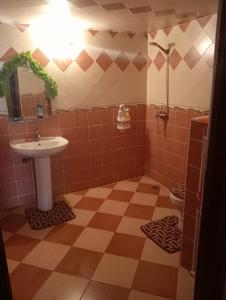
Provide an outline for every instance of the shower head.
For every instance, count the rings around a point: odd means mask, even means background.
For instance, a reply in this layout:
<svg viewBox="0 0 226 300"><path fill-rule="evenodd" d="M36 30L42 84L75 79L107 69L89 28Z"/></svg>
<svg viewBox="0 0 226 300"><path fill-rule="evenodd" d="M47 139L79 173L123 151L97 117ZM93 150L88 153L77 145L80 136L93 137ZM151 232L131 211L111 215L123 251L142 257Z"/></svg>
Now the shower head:
<svg viewBox="0 0 226 300"><path fill-rule="evenodd" d="M161 45L156 42L152 42L148 44L151 45L156 46L160 49L167 55L169 55L170 51L170 50L174 45L175 47L175 43L170 43L168 44L168 48L166 49L161 46Z"/></svg>

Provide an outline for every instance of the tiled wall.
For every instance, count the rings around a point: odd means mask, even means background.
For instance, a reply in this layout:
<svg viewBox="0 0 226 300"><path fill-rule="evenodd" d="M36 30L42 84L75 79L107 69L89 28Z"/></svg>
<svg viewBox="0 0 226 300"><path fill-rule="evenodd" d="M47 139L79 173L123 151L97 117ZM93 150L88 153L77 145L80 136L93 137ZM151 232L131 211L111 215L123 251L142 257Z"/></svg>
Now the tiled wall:
<svg viewBox="0 0 226 300"><path fill-rule="evenodd" d="M32 93L28 93L30 94L26 94L20 95L21 106L21 110L22 116L24 119L29 119L36 118L37 116L37 105L41 105L43 106L44 116L48 116L50 112L49 103L46 98L46 95L43 93L34 94Z"/></svg>
<svg viewBox="0 0 226 300"><path fill-rule="evenodd" d="M213 55L216 24L216 14L155 32L150 33L147 40L144 34L89 31L85 32L85 46L75 58L59 59L53 59L48 56L33 39L32 28L24 26L0 24L1 41L0 46L0 60L5 61L17 52L28 50L32 52L33 57L39 61L58 83L60 93L56 100L57 109L71 110L71 112L60 112L48 120L37 122L9 123L3 118L1 132L1 157L0 161L1 175L0 182L3 186L3 197L9 205L26 201L33 197L33 187L31 172L31 166L22 164L8 149L8 140L33 134L35 127L41 127L43 135L58 134L68 137L70 141L70 146L65 152L52 160L53 174L53 187L56 194L67 192L142 174L146 167L146 173L168 186L185 181L190 121L192 117L203 115L203 112L192 110L195 108L208 109L211 94ZM146 108L140 105L137 113L132 112L132 129L124 133L120 133L113 128L112 115L114 109L110 108L111 104L148 102L146 123ZM155 112L161 104L165 104L166 95L165 84L166 58L158 48L147 44L152 41L157 42L166 47L169 42L175 42L169 61L170 66L169 83L170 92L169 96L170 108L169 120L165 131L163 122L154 118ZM76 107L94 107L106 104L106 109L91 112L89 108L79 111L73 109ZM65 119L66 125L62 125L61 118ZM146 151L146 165L144 168Z"/></svg>
<svg viewBox="0 0 226 300"><path fill-rule="evenodd" d="M169 118L165 131L163 121L154 117L155 113L161 106L166 104L166 79L167 57L159 48L149 44L148 49L147 94L147 101L149 105L147 112L147 147L146 172L150 175L169 187L180 182L185 182L190 124L191 117L200 116L208 112L210 103L211 95L214 51L216 24L216 15L212 15L184 23L155 32L149 33L148 42L156 42L166 48L168 47L168 43L176 43L170 52L169 61L169 99L170 111Z"/></svg>
<svg viewBox="0 0 226 300"><path fill-rule="evenodd" d="M200 112L192 110L176 108L171 108L169 112L169 120L167 123L166 129L163 121L156 118L155 115L160 106L149 105L147 109L146 144L146 173L163 184L170 187L173 185L181 183L185 183L187 164L187 158L190 128L191 119L195 117L203 115L203 112Z"/></svg>
<svg viewBox="0 0 226 300"><path fill-rule="evenodd" d="M54 58L54 46L52 46L52 54L49 53L47 48L38 41L35 37L34 27L16 25L0 24L0 33L1 37L0 50L0 62L5 61L14 55L18 52L27 51L31 51L33 57L41 63L57 83L59 87L59 96L54 100L58 109L68 110L77 107L91 107L101 105L108 105L124 103L146 103L147 77L147 37L143 34L119 33L110 31L104 32L100 32L92 30L83 32L83 41L79 45L79 53L75 48L68 58L66 53L65 59ZM72 29L71 35L75 34Z"/></svg>
<svg viewBox="0 0 226 300"><path fill-rule="evenodd" d="M212 15L184 23L155 32L150 33L148 37L148 42L156 42L168 49L168 43L175 43L171 50L169 58L169 102L171 106L175 105L180 106L196 108L208 109L210 104L212 81L213 62L215 39L216 23L217 15ZM166 55L158 48L149 44L148 49L149 65L147 78L147 99L148 103L162 104L166 104Z"/></svg>
<svg viewBox="0 0 226 300"><path fill-rule="evenodd" d="M90 187L109 183L126 178L136 177L144 174L145 170L145 154L146 106L142 105L129 106L132 119L131 129L124 132L117 130L116 125L116 121L117 108L109 107L105 109L87 110L88 109L65 112L59 112L49 119L38 121L31 121L16 123L9 123L6 117L1 117L0 122L0 179L2 190L1 206L9 207L18 205L22 203L30 202L34 200L34 179L32 162L23 163L21 157L13 153L9 147L9 140L25 137L34 137L34 131L38 126L41 130L41 135L48 136L60 135L67 138L70 142L69 147L62 153L52 158L52 169L53 191L55 195L72 192Z"/></svg>
<svg viewBox="0 0 226 300"><path fill-rule="evenodd" d="M191 125L191 129L189 143L188 165L186 183L186 191L185 202L184 215L183 238L183 245L182 250L181 265L191 272L194 255L195 237L196 228L198 227L196 219L197 214L200 209L200 201L201 195L199 190L200 188L199 184L200 180L200 172L202 159L203 145L203 137L207 136L208 118L197 118L192 120ZM200 218L200 211L199 216Z"/></svg>

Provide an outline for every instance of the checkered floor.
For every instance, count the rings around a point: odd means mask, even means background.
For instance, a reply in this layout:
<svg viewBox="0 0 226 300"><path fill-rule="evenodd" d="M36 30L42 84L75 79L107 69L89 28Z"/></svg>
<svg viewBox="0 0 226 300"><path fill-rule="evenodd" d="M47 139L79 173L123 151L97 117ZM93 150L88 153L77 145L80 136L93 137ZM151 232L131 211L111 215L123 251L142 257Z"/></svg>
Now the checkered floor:
<svg viewBox="0 0 226 300"><path fill-rule="evenodd" d="M179 253L169 254L165 252L143 234L139 226L168 215L178 215L178 211L173 208L169 199L169 190L147 177L143 177L124 181L113 184L63 196L73 208L76 218L66 223L42 230L36 231L31 230L23 214L25 208L20 208L0 213L1 218L0 222L3 232L13 292L15 300L74 300L78 299L85 300L157 300L176 299L177 278L179 259Z"/></svg>

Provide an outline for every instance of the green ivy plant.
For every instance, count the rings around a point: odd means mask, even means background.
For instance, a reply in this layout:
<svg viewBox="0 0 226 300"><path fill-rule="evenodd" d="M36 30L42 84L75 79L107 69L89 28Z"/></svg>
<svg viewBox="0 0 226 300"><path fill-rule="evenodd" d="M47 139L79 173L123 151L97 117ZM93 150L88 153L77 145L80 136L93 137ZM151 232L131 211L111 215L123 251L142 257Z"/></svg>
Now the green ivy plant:
<svg viewBox="0 0 226 300"><path fill-rule="evenodd" d="M38 77L44 81L46 90L47 92L47 98L50 100L55 98L58 94L58 88L56 83L51 77L43 68L40 64L40 63L33 59L30 51L27 52L23 52L16 55L3 65L2 70L0 70L0 96L6 96L6 98L9 94L9 85L8 81L11 74L19 67L29 67L33 72Z"/></svg>

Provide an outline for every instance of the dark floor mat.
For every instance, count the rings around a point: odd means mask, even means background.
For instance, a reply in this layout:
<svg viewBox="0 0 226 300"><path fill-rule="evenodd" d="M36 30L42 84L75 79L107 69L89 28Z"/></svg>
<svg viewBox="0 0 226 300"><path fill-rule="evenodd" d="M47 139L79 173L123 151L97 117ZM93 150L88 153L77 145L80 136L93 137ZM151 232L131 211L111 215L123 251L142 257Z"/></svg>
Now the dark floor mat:
<svg viewBox="0 0 226 300"><path fill-rule="evenodd" d="M53 209L52 209L48 211L41 211L37 209L39 208L30 208L25 210L25 216L27 219L32 229L37 230L43 229L51 226L65 222L74 218L75 218L75 214L72 211L64 201L55 201L53 205Z"/></svg>
<svg viewBox="0 0 226 300"><path fill-rule="evenodd" d="M164 218L156 221L151 222L140 227L141 229L146 235L149 238L153 241L164 250L169 253L174 253L181 250L182 240L182 233L180 229L178 227L179 218L175 216L168 216Z"/></svg>

